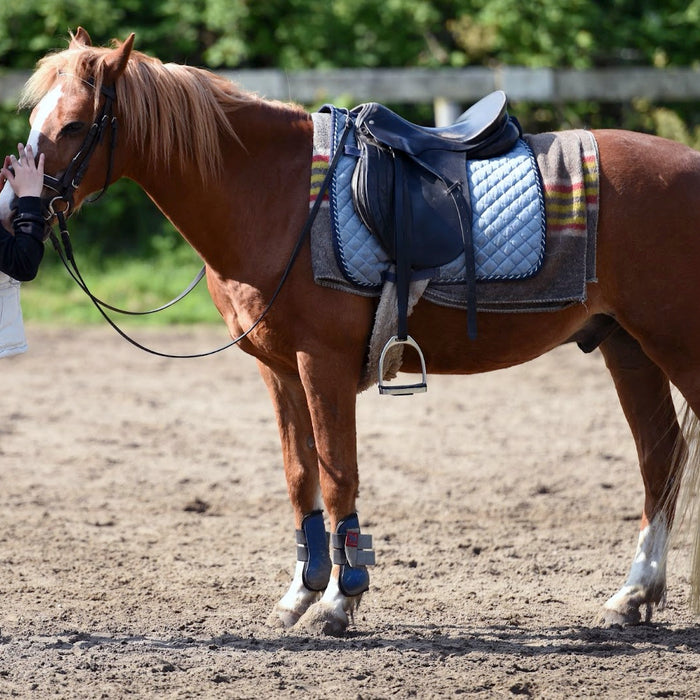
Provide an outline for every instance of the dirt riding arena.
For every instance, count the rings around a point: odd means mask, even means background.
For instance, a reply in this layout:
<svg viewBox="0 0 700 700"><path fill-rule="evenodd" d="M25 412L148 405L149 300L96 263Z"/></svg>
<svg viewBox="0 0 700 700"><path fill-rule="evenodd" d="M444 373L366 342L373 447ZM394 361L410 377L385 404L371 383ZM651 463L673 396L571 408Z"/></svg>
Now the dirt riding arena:
<svg viewBox="0 0 700 700"><path fill-rule="evenodd" d="M254 362L238 350L199 360L166 360L135 350L108 328L49 329L29 326L30 353L2 362L2 421L0 425L0 696L82 698L440 698L457 696L563 698L695 698L700 696L700 628L688 611L688 555L682 545L670 554L668 605L649 626L601 631L591 624L603 602L623 583L634 552L642 494L633 445L600 354L585 356L572 345L528 365L487 375L459 378L430 377L428 394L411 398L379 397L374 389L359 397L360 516L364 531L373 535L377 558L371 586L345 638L313 636L267 627L265 618L289 585L294 567L294 535L272 409ZM225 338L222 328L138 331L139 339L164 351L185 352L212 348Z"/></svg>

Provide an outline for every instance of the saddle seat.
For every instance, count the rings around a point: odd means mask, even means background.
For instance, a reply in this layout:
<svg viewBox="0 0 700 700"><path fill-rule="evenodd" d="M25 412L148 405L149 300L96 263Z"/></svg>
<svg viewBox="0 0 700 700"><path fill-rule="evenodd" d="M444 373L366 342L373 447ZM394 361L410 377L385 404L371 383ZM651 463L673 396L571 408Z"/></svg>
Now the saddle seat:
<svg viewBox="0 0 700 700"><path fill-rule="evenodd" d="M471 221L466 165L467 159L487 158L510 151L521 135L520 125L506 111L506 95L500 90L483 98L463 114L455 124L444 127L423 127L409 122L379 103L363 104L353 110L359 159L352 178L353 202L362 222L380 242L392 259L406 258L411 268L417 270L437 267L454 259L464 247Z"/></svg>
<svg viewBox="0 0 700 700"><path fill-rule="evenodd" d="M474 254L471 231L471 207L467 174L467 159L489 158L510 151L522 134L518 121L510 118L506 110L507 98L501 90L484 97L464 113L454 124L444 127L424 127L411 123L379 103L367 103L353 109L358 161L352 177L353 204L362 222L379 241L394 262L398 312L397 335L388 342L380 359L380 393L411 393L425 390L425 369L421 350L407 332L409 284L416 276L454 260L460 253L464 254L467 273L467 330L471 338L476 338L476 287ZM382 382L383 362L386 351L396 343L411 345L417 352L423 365L423 380L420 384L400 387L390 391Z"/></svg>
<svg viewBox="0 0 700 700"><path fill-rule="evenodd" d="M484 158L502 151L504 144L497 138L508 122L507 107L507 97L503 91L495 91L480 100L461 115L454 124L441 127L426 127L409 122L383 105L376 103L365 105L366 111L363 117L369 130L377 141L402 152L418 157L426 151L470 152ZM510 148L510 139L506 134L505 142Z"/></svg>

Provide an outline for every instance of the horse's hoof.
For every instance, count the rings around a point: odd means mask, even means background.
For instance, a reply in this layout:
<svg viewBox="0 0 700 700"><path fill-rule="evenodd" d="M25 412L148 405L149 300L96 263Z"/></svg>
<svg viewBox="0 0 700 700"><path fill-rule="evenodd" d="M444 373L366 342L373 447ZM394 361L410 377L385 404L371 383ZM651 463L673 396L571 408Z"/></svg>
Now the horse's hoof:
<svg viewBox="0 0 700 700"><path fill-rule="evenodd" d="M630 606L623 611L617 610L610 608L603 608L595 620L595 625L605 629L618 628L639 625L641 621L641 615L638 607L634 606Z"/></svg>
<svg viewBox="0 0 700 700"><path fill-rule="evenodd" d="M300 614L293 611L280 608L276 608L268 617L266 623L268 626L276 629L289 629L297 623L300 617Z"/></svg>
<svg viewBox="0 0 700 700"><path fill-rule="evenodd" d="M344 635L347 629L349 622L347 614L340 608L321 603L317 603L311 607L302 615L297 624L296 629L309 633L320 634L339 637Z"/></svg>

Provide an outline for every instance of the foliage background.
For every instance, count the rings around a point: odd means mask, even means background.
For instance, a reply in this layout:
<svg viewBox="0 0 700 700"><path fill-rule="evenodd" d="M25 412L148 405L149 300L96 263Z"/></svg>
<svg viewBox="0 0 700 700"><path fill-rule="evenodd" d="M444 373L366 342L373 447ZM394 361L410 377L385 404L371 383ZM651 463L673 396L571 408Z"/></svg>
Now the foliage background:
<svg viewBox="0 0 700 700"><path fill-rule="evenodd" d="M137 48L165 60L217 69L277 67L291 71L305 68L498 65L585 68L603 66L696 66L700 55L700 0L494 0L326 0L320 3L307 0L46 0L0 1L0 69L30 69L45 52L66 47L69 31L82 24L98 44L136 32ZM71 223L87 265L104 279L132 268L133 276L117 294L138 296L149 285L141 283L137 266L175 268L178 274L165 276L174 286L197 269L197 260L148 199L132 182L120 181L97 205L84 207ZM657 133L700 146L700 105L692 103L661 105L640 98L632 103L603 105L589 102L561 105L510 105L527 131L575 127L621 127ZM12 152L28 133L27 114L18 114L14 104L0 104L0 153ZM42 269L42 287L62 297L67 291L52 271L50 283ZM430 109L401 105L402 114L412 119L430 121ZM55 256L48 252L44 269L55 266ZM46 312L47 300L42 298L42 314L53 318L57 310Z"/></svg>

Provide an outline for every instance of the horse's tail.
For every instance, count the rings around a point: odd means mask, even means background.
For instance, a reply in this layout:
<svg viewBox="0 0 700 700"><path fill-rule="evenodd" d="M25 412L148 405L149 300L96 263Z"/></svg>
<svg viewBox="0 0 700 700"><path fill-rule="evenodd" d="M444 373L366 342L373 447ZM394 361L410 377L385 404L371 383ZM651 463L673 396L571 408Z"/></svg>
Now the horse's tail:
<svg viewBox="0 0 700 700"><path fill-rule="evenodd" d="M686 403L682 414L681 425L684 438L678 448L683 451L680 456L684 458L685 464L680 474L681 482L676 488L678 495L674 531L689 529L690 541L690 559L691 563L690 576L691 589L690 594L690 606L696 614L700 614L700 420Z"/></svg>

